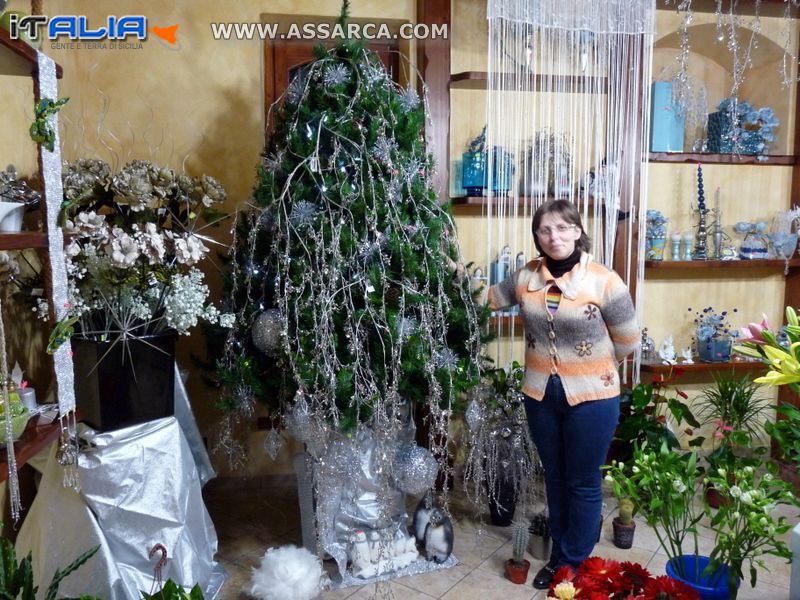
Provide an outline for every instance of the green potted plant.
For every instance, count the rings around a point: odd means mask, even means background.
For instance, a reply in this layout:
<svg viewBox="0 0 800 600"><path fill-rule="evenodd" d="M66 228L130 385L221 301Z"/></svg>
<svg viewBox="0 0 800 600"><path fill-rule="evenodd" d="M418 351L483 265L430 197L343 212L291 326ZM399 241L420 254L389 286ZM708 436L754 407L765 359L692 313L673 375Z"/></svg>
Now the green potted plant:
<svg viewBox="0 0 800 600"><path fill-rule="evenodd" d="M730 469L734 464L735 460L748 461L747 452L751 451L753 443L762 439L762 423L770 406L769 401L758 394L760 386L751 379L749 375L737 375L733 373L713 374L714 385L704 389L696 402L698 418L703 425L712 425L714 430L713 436L714 448L707 458L711 472L715 472L721 468ZM707 489L709 503L716 509L720 501L717 489L710 485Z"/></svg>
<svg viewBox="0 0 800 600"><path fill-rule="evenodd" d="M528 544L529 536L528 523L520 521L514 524L513 535L513 551L512 558L506 561L505 566L506 577L515 584L525 584L530 566L530 562L524 558L524 553Z"/></svg>
<svg viewBox="0 0 800 600"><path fill-rule="evenodd" d="M753 381L772 386L787 386L796 393L800 393L800 323L795 309L788 305L785 310L787 324L783 329L784 339L779 339L780 334L772 330L765 315L760 324L752 323L742 328L740 343L734 349L737 353L760 360L767 366L767 373ZM798 483L797 464L800 459L800 410L790 404L777 407L778 419L773 423L765 423L765 429L781 450L784 458L789 460L791 464L781 464L781 470L789 480Z"/></svg>
<svg viewBox="0 0 800 600"><path fill-rule="evenodd" d="M674 424L675 429L683 428L683 432L688 435L694 435L694 428L698 428L700 424L684 401L688 398L687 394L677 387L673 386L674 377L680 376L684 371L677 366L667 377L656 375L650 383L641 383L630 389L624 390L621 406L621 418L608 460L628 460L632 455L634 442L640 444L646 442L651 448L658 448L665 442L668 448L680 448L680 442L673 431L670 421ZM693 440L690 445L699 443Z"/></svg>
<svg viewBox="0 0 800 600"><path fill-rule="evenodd" d="M606 467L607 477L618 496L631 498L646 521L654 530L661 546L668 557L667 573L687 583L703 593L717 593L719 598L736 598L739 583L744 577L744 568L748 568L751 585L755 586L757 576L756 565L764 567L762 556L769 553L786 559L792 555L781 537L789 528L785 517L774 517L774 510L780 504L799 505L787 484L775 476L776 466L770 462L766 462L766 473L752 465L736 466L730 471L723 469L704 475L699 465L697 451L683 452L670 450L665 443L657 450L644 444L635 448L633 459L627 465L618 461ZM712 483L731 498L731 502L714 513L707 504L695 503L695 491L700 483ZM710 526L714 534L714 547L709 556L699 556L697 525L704 514L710 518ZM763 460L765 448L756 455Z"/></svg>
<svg viewBox="0 0 800 600"><path fill-rule="evenodd" d="M797 487L800 482L798 475L798 466L800 466L800 409L790 404L785 404L776 408L779 418L774 422L765 423L765 429L780 449L781 455L788 464L781 464L781 475Z"/></svg>
<svg viewBox="0 0 800 600"><path fill-rule="evenodd" d="M619 498L618 515L612 520L613 530L613 542L616 547L623 549L627 549L631 548L634 536L636 524L633 519L633 515L635 511L635 506L633 500L628 497Z"/></svg>
<svg viewBox="0 0 800 600"><path fill-rule="evenodd" d="M7 539L1 538L0 546L0 598L27 600L36 600L38 587L33 585L33 576L32 557L30 553L18 563L16 553L13 544ZM84 564L99 550L100 546L96 546L81 555L63 569L56 569L51 581L44 595L38 595L38 597L47 600L55 600L62 580L77 570ZM83 595L80 600L99 600L92 596Z"/></svg>

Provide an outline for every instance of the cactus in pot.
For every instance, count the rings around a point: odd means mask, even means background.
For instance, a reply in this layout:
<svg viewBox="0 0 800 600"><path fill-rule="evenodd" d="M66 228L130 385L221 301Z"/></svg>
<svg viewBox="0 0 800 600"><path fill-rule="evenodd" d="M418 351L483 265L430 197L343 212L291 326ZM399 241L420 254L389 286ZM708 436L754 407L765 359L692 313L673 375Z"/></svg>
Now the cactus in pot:
<svg viewBox="0 0 800 600"><path fill-rule="evenodd" d="M613 519L613 524L614 534L613 541L615 546L619 548L626 549L631 548L635 530L635 523L632 516L635 512L635 506L633 502L630 498L621 498L619 501L618 512L618 516Z"/></svg>
<svg viewBox="0 0 800 600"><path fill-rule="evenodd" d="M530 563L524 556L529 539L528 522L519 522L514 524L513 531L513 549L512 558L506 561L505 567L506 577L515 584L523 584L526 582Z"/></svg>

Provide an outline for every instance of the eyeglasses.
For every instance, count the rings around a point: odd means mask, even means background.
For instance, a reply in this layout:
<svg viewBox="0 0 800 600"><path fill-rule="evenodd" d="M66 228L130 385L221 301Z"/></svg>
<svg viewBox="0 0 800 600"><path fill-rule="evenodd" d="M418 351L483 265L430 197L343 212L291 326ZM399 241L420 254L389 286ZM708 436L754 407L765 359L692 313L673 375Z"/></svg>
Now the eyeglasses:
<svg viewBox="0 0 800 600"><path fill-rule="evenodd" d="M540 228L535 231L536 235L540 237L551 237L555 234L561 236L565 234L577 226L574 224L559 224L552 228L547 227L543 228Z"/></svg>

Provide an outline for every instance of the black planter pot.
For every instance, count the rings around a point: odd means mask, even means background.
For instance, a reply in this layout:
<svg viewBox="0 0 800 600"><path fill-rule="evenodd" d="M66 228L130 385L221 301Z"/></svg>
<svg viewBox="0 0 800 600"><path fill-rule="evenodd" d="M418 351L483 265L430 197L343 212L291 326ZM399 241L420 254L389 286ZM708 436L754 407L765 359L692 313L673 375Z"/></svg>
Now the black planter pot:
<svg viewBox="0 0 800 600"><path fill-rule="evenodd" d="M619 517L615 517L612 522L613 528L613 542L616 547L623 549L627 549L631 548L634 537L636 523L632 521L630 525L623 524Z"/></svg>
<svg viewBox="0 0 800 600"><path fill-rule="evenodd" d="M491 525L505 527L511 525L514 516L516 503L515 484L513 481L502 478L497 482L497 488L494 495L488 493L488 498L490 517Z"/></svg>
<svg viewBox="0 0 800 600"><path fill-rule="evenodd" d="M71 339L75 377L76 404L82 415L82 420L98 431L109 431L173 415L174 411L174 369L176 333L168 333L129 340L125 342L102 342L84 339L76 336Z"/></svg>

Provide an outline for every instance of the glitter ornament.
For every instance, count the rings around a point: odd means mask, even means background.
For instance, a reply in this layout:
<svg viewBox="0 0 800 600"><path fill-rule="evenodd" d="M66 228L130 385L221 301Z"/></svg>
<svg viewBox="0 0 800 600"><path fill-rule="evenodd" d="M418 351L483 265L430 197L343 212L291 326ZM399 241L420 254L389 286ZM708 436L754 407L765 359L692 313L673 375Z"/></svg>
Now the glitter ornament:
<svg viewBox="0 0 800 600"><path fill-rule="evenodd" d="M408 444L402 446L397 452L392 468L392 474L398 488L404 492L413 495L420 495L432 487L435 482L438 471L438 463L430 451L415 444Z"/></svg>
<svg viewBox="0 0 800 600"><path fill-rule="evenodd" d="M398 101L403 112L407 113L416 109L420 105L420 100L415 90L408 88L401 93Z"/></svg>
<svg viewBox="0 0 800 600"><path fill-rule="evenodd" d="M281 334L283 327L279 309L270 309L263 312L258 316L253 324L252 331L252 337L254 345L265 354L272 354L278 350L281 346Z"/></svg>
<svg viewBox="0 0 800 600"><path fill-rule="evenodd" d="M350 77L350 71L344 64L336 64L325 70L324 79L324 84L327 86L337 86L346 83Z"/></svg>
<svg viewBox="0 0 800 600"><path fill-rule="evenodd" d="M301 228L313 225L317 212L317 206L310 202L306 201L301 201L293 207L289 219L292 224L296 227Z"/></svg>
<svg viewBox="0 0 800 600"><path fill-rule="evenodd" d="M466 422L471 431L475 431L482 423L484 419L484 411L480 402L473 399L468 406L465 415Z"/></svg>

